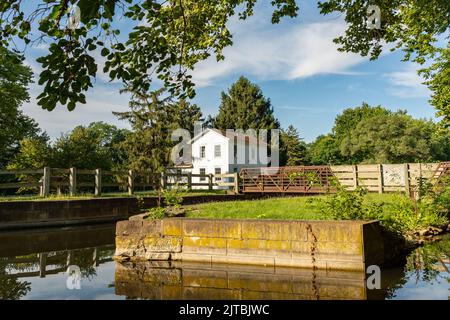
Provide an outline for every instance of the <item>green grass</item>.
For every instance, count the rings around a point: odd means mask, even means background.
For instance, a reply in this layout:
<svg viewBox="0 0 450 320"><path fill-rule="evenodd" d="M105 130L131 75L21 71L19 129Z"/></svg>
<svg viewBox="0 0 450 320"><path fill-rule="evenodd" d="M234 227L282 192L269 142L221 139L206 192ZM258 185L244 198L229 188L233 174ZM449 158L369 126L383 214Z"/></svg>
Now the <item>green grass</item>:
<svg viewBox="0 0 450 320"><path fill-rule="evenodd" d="M207 203L186 207L189 209L187 216L192 218L247 219L287 219L310 220L330 220L331 218L323 214L320 209L321 205L320 202L326 199L328 196L308 196L306 197L294 197L272 198L260 200L240 201ZM388 205L395 201L395 194L368 194L364 200L371 203L385 203Z"/></svg>

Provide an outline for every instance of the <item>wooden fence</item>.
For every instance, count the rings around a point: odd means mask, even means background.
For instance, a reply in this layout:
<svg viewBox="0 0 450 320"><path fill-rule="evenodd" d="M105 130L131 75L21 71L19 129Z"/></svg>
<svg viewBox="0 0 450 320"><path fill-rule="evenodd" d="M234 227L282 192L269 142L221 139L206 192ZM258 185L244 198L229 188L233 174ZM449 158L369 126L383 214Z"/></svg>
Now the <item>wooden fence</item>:
<svg viewBox="0 0 450 320"><path fill-rule="evenodd" d="M205 187L209 190L213 190L214 187L223 187L232 188L237 194L239 186L237 173L216 175L212 174L174 173L156 173L141 171L106 171L101 169L89 170L83 170L75 168L65 169L44 167L43 169L27 170L0 170L0 177L13 176L15 180L20 180L20 182L8 182L4 183L0 182L0 189L12 189L29 188L34 189L38 188L41 196L49 196L53 191L57 194L61 194L63 190L67 190L69 195L73 196L79 193L80 189L91 189L96 196L101 196L103 191L107 188L116 188L128 192L131 196L138 189L153 190L165 189L177 185L181 185L186 186L190 191L194 187ZM205 178L205 182L192 182L193 177Z"/></svg>
<svg viewBox="0 0 450 320"><path fill-rule="evenodd" d="M407 163L405 164L385 164L363 165L359 165L331 166L331 170L339 181L341 185L345 186L350 190L354 190L357 186L361 186L372 192L384 193L387 192L396 192L403 191L408 193L417 187L420 179L432 179L440 163Z"/></svg>
<svg viewBox="0 0 450 320"><path fill-rule="evenodd" d="M190 190L197 187L204 187L211 190L215 187L223 187L230 188L238 193L246 181L250 181L245 175L245 169L238 175L237 173L216 175L212 174L174 173L156 173L141 171L107 171L99 169L93 170L82 170L74 168L62 169L46 167L42 169L24 170L0 170L0 189L11 189L28 188L39 189L40 196L47 196L53 192L60 194L64 189L72 196L80 193L80 190L92 190L95 195L99 196L106 190L117 188L131 195L138 190L153 190L164 189L177 185L184 185ZM409 193L417 187L420 179L431 179L436 174L440 163L409 163L403 164L346 165L334 166L329 167L334 176L338 179L339 183L351 190L359 186L366 188L371 192L385 193L403 191ZM251 192L290 192L288 188L284 191L274 187L272 191L262 190L256 186ZM301 177L297 177L294 182L290 181L283 185L292 188ZM13 176L14 182L4 182L4 176ZM204 178L204 182L193 182L192 178ZM269 177L264 181L271 181Z"/></svg>

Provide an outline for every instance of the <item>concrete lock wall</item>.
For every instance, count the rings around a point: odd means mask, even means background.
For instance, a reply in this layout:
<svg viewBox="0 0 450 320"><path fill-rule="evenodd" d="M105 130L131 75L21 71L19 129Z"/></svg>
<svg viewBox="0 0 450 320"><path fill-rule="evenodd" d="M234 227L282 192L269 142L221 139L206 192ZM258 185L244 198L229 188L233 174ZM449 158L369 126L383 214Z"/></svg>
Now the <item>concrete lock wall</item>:
<svg viewBox="0 0 450 320"><path fill-rule="evenodd" d="M20 229L29 227L33 228L38 227L48 227L118 221L140 213L138 199L133 197L125 197L123 198L108 198L53 200L21 201L14 201L0 202L0 230L7 229ZM229 201L259 199L269 197L266 195L254 194L256 195L204 195L186 196L183 200L183 205L189 205L210 202ZM143 197L143 207L148 208L157 206L158 202L158 197Z"/></svg>
<svg viewBox="0 0 450 320"><path fill-rule="evenodd" d="M199 262L259 265L277 267L302 267L319 269L364 271L368 264L383 264L386 256L385 247L381 229L377 221L368 222L360 221L306 221L264 220L233 220L170 218L161 220L135 220L118 222L116 228L116 259L137 261L142 260L175 260Z"/></svg>
<svg viewBox="0 0 450 320"><path fill-rule="evenodd" d="M59 226L105 222L112 222L127 218L132 215L138 213L137 202L135 198L105 198L103 199L36 201L18 201L4 202L0 203L0 230L42 227Z"/></svg>

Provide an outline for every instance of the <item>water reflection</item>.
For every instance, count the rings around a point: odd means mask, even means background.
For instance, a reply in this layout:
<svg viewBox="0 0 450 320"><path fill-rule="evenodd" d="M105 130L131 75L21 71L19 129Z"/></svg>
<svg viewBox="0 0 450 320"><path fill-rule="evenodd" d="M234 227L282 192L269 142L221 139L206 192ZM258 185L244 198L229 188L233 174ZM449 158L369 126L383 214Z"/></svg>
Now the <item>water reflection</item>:
<svg viewBox="0 0 450 320"><path fill-rule="evenodd" d="M70 228L5 232L0 233L0 299L20 299L30 296L35 298L50 297L59 298L73 296L66 285L69 276L66 272L70 266L75 267L79 272L80 281L88 283L98 277L98 270L101 265L111 263L114 252L114 236L115 228L114 224L86 227L74 227ZM46 287L51 288L52 283L56 286L55 295L47 291Z"/></svg>
<svg viewBox="0 0 450 320"><path fill-rule="evenodd" d="M164 300L173 299L243 299L247 300L262 299L316 300L321 299L366 299L365 277L363 273L352 272L330 271L281 268L272 268L249 266L227 265L214 265L180 262L144 262L142 263L128 263L116 265L115 281L116 294L135 299L160 299Z"/></svg>
<svg viewBox="0 0 450 320"><path fill-rule="evenodd" d="M450 296L450 236L445 237L442 241L428 244L416 250L407 257L402 265L394 268L382 268L381 283L382 289L369 291L366 287L365 274L350 272L328 271L229 265L214 265L191 263L148 262L135 264L131 263L120 264L113 261L115 224L40 230L30 230L11 232L0 232L0 299L268 299L442 299L447 300ZM70 265L79 267L81 283L80 290L70 290L67 286L67 270Z"/></svg>

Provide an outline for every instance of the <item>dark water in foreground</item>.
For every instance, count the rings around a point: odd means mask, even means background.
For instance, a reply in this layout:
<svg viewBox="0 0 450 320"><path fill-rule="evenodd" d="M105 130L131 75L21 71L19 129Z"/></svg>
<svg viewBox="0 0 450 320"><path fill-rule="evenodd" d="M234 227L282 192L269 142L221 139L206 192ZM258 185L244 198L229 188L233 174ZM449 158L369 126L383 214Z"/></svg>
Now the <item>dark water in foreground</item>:
<svg viewBox="0 0 450 320"><path fill-rule="evenodd" d="M441 299L446 300L450 298L450 235L441 241L427 245L412 252L398 268L382 269L380 290L369 290L366 286L365 275L361 273L316 271L282 268L278 269L258 267L221 265L210 266L204 264L151 262L136 264L120 264L113 261L114 247L114 224L95 226L40 230L29 230L18 232L0 232L0 299L210 299Z"/></svg>

